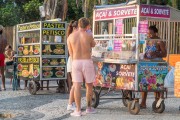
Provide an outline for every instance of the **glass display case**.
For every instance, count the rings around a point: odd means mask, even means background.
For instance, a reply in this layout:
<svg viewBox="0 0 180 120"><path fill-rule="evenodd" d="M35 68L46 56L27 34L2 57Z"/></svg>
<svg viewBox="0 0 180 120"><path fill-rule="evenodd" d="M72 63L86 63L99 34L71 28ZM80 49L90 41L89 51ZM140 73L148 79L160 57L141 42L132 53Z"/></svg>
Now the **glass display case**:
<svg viewBox="0 0 180 120"><path fill-rule="evenodd" d="M27 23L23 24L19 24L17 27L17 50L18 64L17 69L18 67L18 76L20 79L29 80L56 80L65 79L67 78L66 73L66 67L68 52L67 53L66 36L66 31L67 23L65 22L40 21L39 21L37 22Z"/></svg>

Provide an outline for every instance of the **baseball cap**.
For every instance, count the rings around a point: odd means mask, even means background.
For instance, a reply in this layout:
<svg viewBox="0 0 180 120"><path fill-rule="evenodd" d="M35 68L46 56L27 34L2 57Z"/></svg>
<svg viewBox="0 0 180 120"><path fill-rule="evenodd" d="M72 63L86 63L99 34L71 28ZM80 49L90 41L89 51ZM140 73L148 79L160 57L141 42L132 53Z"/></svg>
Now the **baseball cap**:
<svg viewBox="0 0 180 120"><path fill-rule="evenodd" d="M0 31L4 29L4 28L1 24L0 27Z"/></svg>

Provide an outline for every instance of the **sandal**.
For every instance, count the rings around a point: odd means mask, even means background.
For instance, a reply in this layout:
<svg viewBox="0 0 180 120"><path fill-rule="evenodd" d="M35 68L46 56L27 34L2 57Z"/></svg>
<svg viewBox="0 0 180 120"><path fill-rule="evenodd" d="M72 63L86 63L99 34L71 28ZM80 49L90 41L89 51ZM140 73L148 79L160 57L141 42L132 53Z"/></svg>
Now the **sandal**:
<svg viewBox="0 0 180 120"><path fill-rule="evenodd" d="M82 116L81 111L77 112L76 109L74 112L70 114L71 116L78 117Z"/></svg>
<svg viewBox="0 0 180 120"><path fill-rule="evenodd" d="M3 88L0 90L5 91L6 91L6 88Z"/></svg>

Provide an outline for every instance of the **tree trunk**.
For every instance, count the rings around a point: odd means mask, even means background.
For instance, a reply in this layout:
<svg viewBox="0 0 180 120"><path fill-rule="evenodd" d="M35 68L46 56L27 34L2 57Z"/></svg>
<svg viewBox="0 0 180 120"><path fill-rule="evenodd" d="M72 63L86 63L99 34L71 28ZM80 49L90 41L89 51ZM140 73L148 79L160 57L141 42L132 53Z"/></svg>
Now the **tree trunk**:
<svg viewBox="0 0 180 120"><path fill-rule="evenodd" d="M172 6L175 8L179 7L177 5L177 0L172 0Z"/></svg>
<svg viewBox="0 0 180 120"><path fill-rule="evenodd" d="M63 22L65 20L68 8L67 0L44 0L44 5L46 13L46 19L50 19L61 18Z"/></svg>

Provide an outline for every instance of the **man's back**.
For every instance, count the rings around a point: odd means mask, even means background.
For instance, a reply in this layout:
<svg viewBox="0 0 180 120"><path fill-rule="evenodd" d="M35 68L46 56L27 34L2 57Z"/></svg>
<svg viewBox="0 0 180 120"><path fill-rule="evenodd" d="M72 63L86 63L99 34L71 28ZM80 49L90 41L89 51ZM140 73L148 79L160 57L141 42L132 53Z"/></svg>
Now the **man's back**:
<svg viewBox="0 0 180 120"><path fill-rule="evenodd" d="M79 31L72 33L74 34L71 34L68 40L69 40L70 46L73 52L72 57L74 59L91 59L91 47L94 47L92 46L92 42L93 40L92 35L90 35L83 30L77 30Z"/></svg>
<svg viewBox="0 0 180 120"><path fill-rule="evenodd" d="M5 52L5 48L7 44L7 40L3 37L5 36L0 35L0 54L3 54Z"/></svg>

